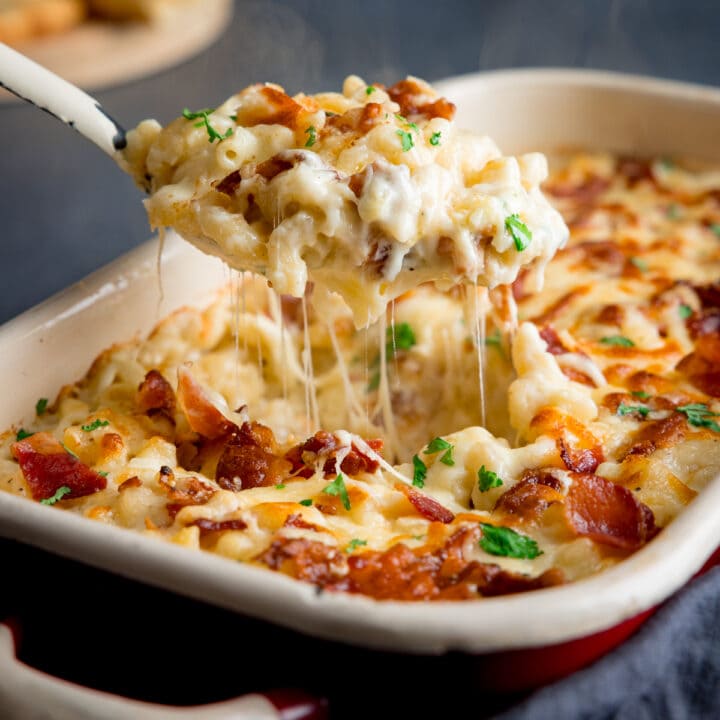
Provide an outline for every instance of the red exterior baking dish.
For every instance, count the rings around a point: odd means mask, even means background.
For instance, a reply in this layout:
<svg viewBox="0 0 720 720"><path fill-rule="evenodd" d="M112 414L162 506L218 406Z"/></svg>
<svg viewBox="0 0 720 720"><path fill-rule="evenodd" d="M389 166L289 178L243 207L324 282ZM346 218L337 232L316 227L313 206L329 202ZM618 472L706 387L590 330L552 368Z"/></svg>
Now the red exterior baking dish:
<svg viewBox="0 0 720 720"><path fill-rule="evenodd" d="M682 513L651 542L621 564L601 574L571 584L518 595L458 603L421 603L377 602L369 598L317 592L312 586L257 568L171 545L0 493L0 531L1 535L239 613L331 642L323 647L355 647L428 657L459 651L473 667L473 682L498 690L516 690L544 683L589 663L628 636L654 609L703 567L720 543L720 479L714 479ZM589 148L644 155L686 156L719 163L720 90L670 82L589 71L535 70L470 75L440 83L441 90L457 104L459 123L490 134L505 152ZM170 236L163 257L164 296L161 301L156 270L157 243L153 241L132 252L59 295L0 328L0 375L6 388L6 401L0 411L0 426L19 425L28 418L37 397L54 396L64 382L81 376L97 353L114 342L147 332L160 317L183 304L204 304L225 280L223 265ZM64 362L47 364L47 356L62 358ZM146 309L159 307L155 316Z"/></svg>

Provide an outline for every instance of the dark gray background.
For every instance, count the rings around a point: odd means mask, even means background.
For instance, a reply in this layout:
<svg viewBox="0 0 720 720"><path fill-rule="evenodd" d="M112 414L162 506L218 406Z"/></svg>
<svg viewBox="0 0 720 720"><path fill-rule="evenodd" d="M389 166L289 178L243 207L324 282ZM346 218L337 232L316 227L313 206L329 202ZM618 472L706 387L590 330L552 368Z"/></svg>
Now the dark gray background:
<svg viewBox="0 0 720 720"><path fill-rule="evenodd" d="M716 0L405 0L367 0L360 2L313 0L277 1L237 0L233 25L211 49L178 67L146 79L95 93L106 109L128 128L147 116L166 122L179 114L183 107L210 107L251 82L270 81L282 84L289 92L337 89L347 74L358 73L368 80L390 83L409 73L433 80L453 74L504 67L537 66L590 67L625 71L720 85L720 2ZM0 322L10 318L150 237L138 189L100 151L48 116L28 106L2 104L0 114Z"/></svg>

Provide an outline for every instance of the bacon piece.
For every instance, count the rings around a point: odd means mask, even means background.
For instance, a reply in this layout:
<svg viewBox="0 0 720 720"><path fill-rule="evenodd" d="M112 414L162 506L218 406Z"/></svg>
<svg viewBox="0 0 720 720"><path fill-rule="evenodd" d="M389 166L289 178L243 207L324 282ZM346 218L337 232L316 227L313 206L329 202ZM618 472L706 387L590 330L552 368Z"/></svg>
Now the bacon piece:
<svg viewBox="0 0 720 720"><path fill-rule="evenodd" d="M604 454L600 445L595 445L589 448L577 448L570 446L562 436L555 439L556 443L561 459L568 470L581 473L590 473L595 471L598 466L604 459Z"/></svg>
<svg viewBox="0 0 720 720"><path fill-rule="evenodd" d="M687 376L691 383L709 395L720 398L720 331L701 334L696 338L695 351L683 358L677 366L677 370Z"/></svg>
<svg viewBox="0 0 720 720"><path fill-rule="evenodd" d="M577 534L590 538L596 542L627 550L636 550L657 534L653 513L651 509L636 499L632 492L623 487L597 475L575 473L565 503L565 514L568 521Z"/></svg>
<svg viewBox="0 0 720 720"><path fill-rule="evenodd" d="M400 113L410 119L417 116L423 116L428 119L439 117L449 120L453 119L456 109L455 105L442 97L429 103L427 96L427 91L413 79L408 78L398 82L386 90L389 97L400 106Z"/></svg>
<svg viewBox="0 0 720 720"><path fill-rule="evenodd" d="M316 531L320 530L317 525L308 522L298 513L291 513L286 519L282 527L291 527Z"/></svg>
<svg viewBox="0 0 720 720"><path fill-rule="evenodd" d="M136 404L141 413L152 414L160 412L171 418L175 410L176 400L175 394L172 387L159 371L152 369L146 375L143 381L140 383L136 397Z"/></svg>
<svg viewBox="0 0 720 720"><path fill-rule="evenodd" d="M651 165L648 160L625 156L620 156L617 162L617 172L625 178L629 187L634 187L640 180L649 180L654 182Z"/></svg>
<svg viewBox="0 0 720 720"><path fill-rule="evenodd" d="M11 445L11 452L19 464L33 499L40 500L51 497L63 486L70 488L70 492L64 496L65 500L89 495L104 489L107 484L106 478L93 470L67 451L50 433L39 432Z"/></svg>
<svg viewBox="0 0 720 720"><path fill-rule="evenodd" d="M560 355L569 352L565 347L555 329L550 325L545 325L540 331L540 335L547 345L546 351L553 355Z"/></svg>
<svg viewBox="0 0 720 720"><path fill-rule="evenodd" d="M292 474L298 476L307 478L312 476L315 466L322 458L327 457L323 465L323 472L326 477L336 474L336 460L334 456L340 448L336 437L331 433L321 430L301 444L292 448L286 453L285 457L292 465ZM351 448L341 463L341 471L349 476L355 476L364 472L373 473L377 471L379 464L375 459L362 452L356 445L352 444ZM382 452L383 443L382 439L368 439L367 444L378 453Z"/></svg>
<svg viewBox="0 0 720 720"><path fill-rule="evenodd" d="M379 123L384 113L382 104L370 102L359 108L353 108L340 115L328 116L324 129L332 129L344 132L356 132L364 134L370 131L373 127Z"/></svg>
<svg viewBox="0 0 720 720"><path fill-rule="evenodd" d="M263 112L252 115L245 115L237 120L242 120L242 125L246 127L253 127L259 124L280 124L292 129L296 129L299 116L304 113L304 108L284 92L279 89L269 86L262 86L259 91L269 106L269 109L263 109Z"/></svg>
<svg viewBox="0 0 720 720"><path fill-rule="evenodd" d="M500 497L495 506L496 510L519 516L526 520L533 520L538 518L552 503L563 501L564 497L561 491L562 483L549 472L541 470L532 470L525 473L523 478Z"/></svg>
<svg viewBox="0 0 720 720"><path fill-rule="evenodd" d="M182 366L178 368L178 400L192 430L209 439L214 439L225 436L238 431L237 425L225 417L221 411L214 406L204 389L194 378L186 367Z"/></svg>
<svg viewBox="0 0 720 720"><path fill-rule="evenodd" d="M142 483L141 479L137 476L132 476L121 483L118 487L118 492L122 493L123 492L131 488L141 487Z"/></svg>
<svg viewBox="0 0 720 720"><path fill-rule="evenodd" d="M291 169L304 158L301 152L291 152L283 151L257 165L256 170L256 174L260 175L268 182L272 180L278 175Z"/></svg>
<svg viewBox="0 0 720 720"><path fill-rule="evenodd" d="M685 416L679 413L674 413L664 419L647 423L636 435L633 443L624 456L634 455L647 456L659 449L673 446L682 440L688 432L688 426Z"/></svg>
<svg viewBox="0 0 720 720"><path fill-rule="evenodd" d="M720 282L716 282L705 285L692 285L693 289L697 294L701 302L704 309L720 309Z"/></svg>
<svg viewBox="0 0 720 720"><path fill-rule="evenodd" d="M720 332L720 311L715 308L710 308L698 313L694 313L691 317L686 320L686 324L692 337L696 338L703 335Z"/></svg>
<svg viewBox="0 0 720 720"><path fill-rule="evenodd" d="M262 486L275 485L292 471L292 463L277 454L277 446L274 435L271 429L257 422L246 422L232 434L224 448L217 463L216 482L225 489L237 491Z"/></svg>
<svg viewBox="0 0 720 720"><path fill-rule="evenodd" d="M220 521L216 521L205 518L199 518L188 524L199 527L201 538L213 532L220 532L228 530L243 530L247 528L247 524L241 519L231 519Z"/></svg>
<svg viewBox="0 0 720 720"><path fill-rule="evenodd" d="M560 198L567 198L579 204L589 204L595 201L600 194L606 190L611 185L608 179L596 176L590 176L581 183L549 184L544 185L544 190L555 197Z"/></svg>
<svg viewBox="0 0 720 720"><path fill-rule="evenodd" d="M446 524L452 522L455 517L453 513L431 497L418 491L413 487L402 482L395 483L395 489L403 493L418 512L422 516L431 521L437 521Z"/></svg>
<svg viewBox="0 0 720 720"><path fill-rule="evenodd" d="M347 559L345 554L337 549L318 541L311 541L304 538L278 538L256 559L271 568L303 581L321 585L326 585L336 580L347 572Z"/></svg>
<svg viewBox="0 0 720 720"><path fill-rule="evenodd" d="M180 479L179 484L172 469L167 466L161 466L158 476L158 482L167 495L170 502L165 505L168 513L172 519L183 507L206 504L217 491L211 486L204 483L197 478L192 476Z"/></svg>
<svg viewBox="0 0 720 720"><path fill-rule="evenodd" d="M235 170L226 176L215 185L216 190L231 197L234 196L242 181L242 178L240 170Z"/></svg>

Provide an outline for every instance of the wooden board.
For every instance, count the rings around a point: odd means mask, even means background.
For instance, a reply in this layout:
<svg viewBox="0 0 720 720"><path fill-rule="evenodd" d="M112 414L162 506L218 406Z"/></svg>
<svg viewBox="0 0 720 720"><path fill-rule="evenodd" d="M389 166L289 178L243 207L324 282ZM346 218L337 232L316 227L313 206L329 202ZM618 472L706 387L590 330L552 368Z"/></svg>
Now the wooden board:
<svg viewBox="0 0 720 720"><path fill-rule="evenodd" d="M192 4L172 15L154 23L131 22L121 23L91 19L68 32L57 36L45 37L19 44L16 49L70 82L88 90L97 90L136 79L162 70L177 64L200 52L214 42L228 25L232 16L232 0L211 0ZM0 102L16 100L15 96L0 90Z"/></svg>

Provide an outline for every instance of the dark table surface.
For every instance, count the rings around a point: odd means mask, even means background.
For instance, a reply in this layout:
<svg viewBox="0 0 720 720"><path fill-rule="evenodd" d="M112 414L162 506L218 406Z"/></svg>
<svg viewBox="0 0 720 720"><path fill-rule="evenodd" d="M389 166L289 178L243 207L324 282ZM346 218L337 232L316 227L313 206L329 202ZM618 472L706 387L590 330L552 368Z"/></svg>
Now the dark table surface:
<svg viewBox="0 0 720 720"><path fill-rule="evenodd" d="M129 128L147 116L166 122L186 107L208 107L256 80L278 82L290 92L337 89L346 75L356 72L369 81L390 83L409 73L431 80L483 69L530 66L553 66L601 68L720 85L720 3L716 0L466 0L367 0L360 2L237 0L233 24L210 50L168 71L95 93L107 110ZM147 239L149 234L139 192L100 151L44 113L18 103L0 105L0 322L5 321ZM336 686L303 671L303 654L310 651L301 643L287 645L294 676L278 650L257 654L253 670L239 681L226 669L227 658L244 659L243 623L227 614L52 559L43 553L0 542L3 573L0 612L24 613L43 621L28 637L27 658L54 672L119 692L143 693L142 673L153 674L153 663L145 659L131 678L122 674L91 632L80 641L71 633L66 636L43 598L55 595L73 612L99 622L98 607L111 597L118 624L110 626L111 641L129 649L154 627L162 629L151 643L153 652L177 651L177 629L198 617L211 628L229 627L232 641L198 650L198 683L159 683L152 700L183 702L210 700L250 688L265 664L281 680L320 689ZM720 717L718 627L720 576L716 572L683 593L634 640L596 666L514 708L515 717ZM472 697L472 679L455 657L440 664L407 663L391 684L406 698L395 705L422 718L430 709L443 716L443 693ZM328 663L334 683L357 683L370 672L360 651ZM479 698L468 706L485 715L518 703L522 698ZM424 698L412 686L442 666L439 685ZM81 654L47 652L74 642ZM458 703L446 705L445 717L457 717ZM140 615L153 619L136 625L131 618ZM351 717L349 706L332 717ZM369 700L361 713L372 713ZM209 677L222 680L213 687ZM97 654L100 662L86 662Z"/></svg>

